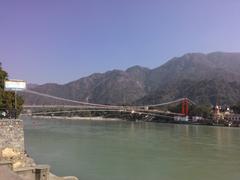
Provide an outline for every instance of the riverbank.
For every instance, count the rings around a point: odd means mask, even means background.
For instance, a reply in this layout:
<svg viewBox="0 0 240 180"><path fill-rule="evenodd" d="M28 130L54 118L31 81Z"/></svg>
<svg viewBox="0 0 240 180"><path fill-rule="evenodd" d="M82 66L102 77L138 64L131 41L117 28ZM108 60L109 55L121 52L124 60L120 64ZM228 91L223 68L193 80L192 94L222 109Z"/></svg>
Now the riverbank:
<svg viewBox="0 0 240 180"><path fill-rule="evenodd" d="M234 127L238 127L240 126L239 122L237 123L225 123L227 122L214 123L213 120L207 119L209 120L193 121L190 119L187 121L181 121L173 119L172 120L160 119L154 119L148 120L140 119L130 120L118 118L108 118L100 116L85 117L79 116L71 116L73 117L65 116L46 116L40 115L42 116L38 116L34 115L36 116L31 116L33 120L34 119L44 119L61 120L80 121L102 121L125 121L144 122L152 122L161 123L180 124L196 125L215 126L219 126Z"/></svg>
<svg viewBox="0 0 240 180"><path fill-rule="evenodd" d="M64 120L62 119L67 120L87 120L102 121L125 121L125 120L118 118L105 118L101 116L93 117L83 117L75 116L71 117L65 116L32 116L33 119L42 119L40 118L47 119L53 119L60 120L58 119Z"/></svg>

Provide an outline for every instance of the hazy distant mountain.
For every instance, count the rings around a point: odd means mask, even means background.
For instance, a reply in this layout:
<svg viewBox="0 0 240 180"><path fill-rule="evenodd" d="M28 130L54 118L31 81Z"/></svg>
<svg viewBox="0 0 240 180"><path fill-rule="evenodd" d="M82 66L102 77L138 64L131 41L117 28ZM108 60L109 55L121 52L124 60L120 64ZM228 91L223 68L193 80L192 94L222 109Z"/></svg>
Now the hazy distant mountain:
<svg viewBox="0 0 240 180"><path fill-rule="evenodd" d="M125 71L117 70L109 71L105 73L97 73L63 85L53 84L46 84L30 88L36 91L75 100L79 100L89 102L109 104L142 104L157 103L183 97L188 97L195 101L203 103L210 103L215 104L217 100L221 104L227 103L231 104L240 101L240 53L228 53L216 52L208 54L196 53L187 54L181 57L171 59L163 65L154 69L150 69L138 66L131 67ZM41 104L58 103L62 104L62 102L57 102L47 98L38 97L34 95L25 95L25 100L26 104Z"/></svg>
<svg viewBox="0 0 240 180"><path fill-rule="evenodd" d="M28 85L27 83L27 89L32 89L40 85L36 84L29 83Z"/></svg>
<svg viewBox="0 0 240 180"><path fill-rule="evenodd" d="M110 71L101 74L97 73L63 85L53 84L46 84L38 86L32 89L32 90L57 96L75 100L79 100L88 102L92 102L108 104L120 104L131 103L146 95L145 86L147 77L150 70L139 66L135 66L130 68L125 71L117 70ZM57 103L54 99L54 101L48 98L43 98L39 96L25 94L25 104L48 104L52 102ZM63 102L59 102L60 105Z"/></svg>
<svg viewBox="0 0 240 180"><path fill-rule="evenodd" d="M159 102L166 101L182 97L188 97L198 102L205 103L210 103L215 104L217 100L220 104L229 103L234 103L240 100L240 53L228 53L217 52L208 54L195 53L187 54L181 57L172 59L163 65L157 68L152 70L149 76L148 83L152 88L150 93L143 98L139 99L137 102L142 104Z"/></svg>

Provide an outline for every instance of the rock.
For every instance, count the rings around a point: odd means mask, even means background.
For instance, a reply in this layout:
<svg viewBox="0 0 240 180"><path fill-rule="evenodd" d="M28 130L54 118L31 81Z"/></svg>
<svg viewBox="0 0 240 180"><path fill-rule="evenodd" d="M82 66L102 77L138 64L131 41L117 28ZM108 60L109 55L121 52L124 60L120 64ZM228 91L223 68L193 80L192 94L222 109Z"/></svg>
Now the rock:
<svg viewBox="0 0 240 180"><path fill-rule="evenodd" d="M18 161L13 164L13 169L16 169L24 166L24 164L22 162Z"/></svg>
<svg viewBox="0 0 240 180"><path fill-rule="evenodd" d="M20 155L20 152L13 151L15 150L11 148L6 148L2 150L2 157L5 158L11 158L16 157Z"/></svg>
<svg viewBox="0 0 240 180"><path fill-rule="evenodd" d="M78 178L73 176L59 177L51 173L50 172L49 180L80 180Z"/></svg>
<svg viewBox="0 0 240 180"><path fill-rule="evenodd" d="M68 177L63 177L63 180L77 180L79 179L73 176L66 176Z"/></svg>

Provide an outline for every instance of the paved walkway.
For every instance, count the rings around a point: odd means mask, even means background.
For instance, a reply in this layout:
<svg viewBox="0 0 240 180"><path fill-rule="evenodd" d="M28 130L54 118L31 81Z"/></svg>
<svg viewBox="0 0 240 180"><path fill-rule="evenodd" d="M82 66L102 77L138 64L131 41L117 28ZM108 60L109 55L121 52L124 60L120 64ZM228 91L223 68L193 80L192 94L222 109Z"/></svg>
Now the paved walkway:
<svg viewBox="0 0 240 180"><path fill-rule="evenodd" d="M0 167L0 180L24 180L21 178L13 172L6 167Z"/></svg>

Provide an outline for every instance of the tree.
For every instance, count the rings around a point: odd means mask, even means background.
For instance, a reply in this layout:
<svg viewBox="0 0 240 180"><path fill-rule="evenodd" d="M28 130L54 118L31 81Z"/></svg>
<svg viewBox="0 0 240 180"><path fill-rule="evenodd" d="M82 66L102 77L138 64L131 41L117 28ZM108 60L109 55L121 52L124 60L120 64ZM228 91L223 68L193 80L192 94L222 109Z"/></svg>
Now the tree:
<svg viewBox="0 0 240 180"><path fill-rule="evenodd" d="M8 75L6 71L3 70L1 66L0 67L0 109L2 109L6 110L10 112L13 112L15 109L15 96L14 92L10 92L4 91L4 81L8 79ZM24 102L22 98L23 97L17 96L17 104L16 109L17 115L19 115L22 109L22 106Z"/></svg>
<svg viewBox="0 0 240 180"><path fill-rule="evenodd" d="M212 110L211 106L207 105L196 105L192 106L189 112L189 115L192 116L200 116L206 118L211 118L212 116Z"/></svg>
<svg viewBox="0 0 240 180"><path fill-rule="evenodd" d="M231 109L233 109L234 113L239 114L240 114L240 102L238 102L238 103L232 106Z"/></svg>
<svg viewBox="0 0 240 180"><path fill-rule="evenodd" d="M207 105L202 104L204 105L189 105L189 116L200 116L206 118L211 118L212 114L211 106L206 104ZM175 113L181 113L182 111L182 104L180 103L175 106L169 107L168 110Z"/></svg>

